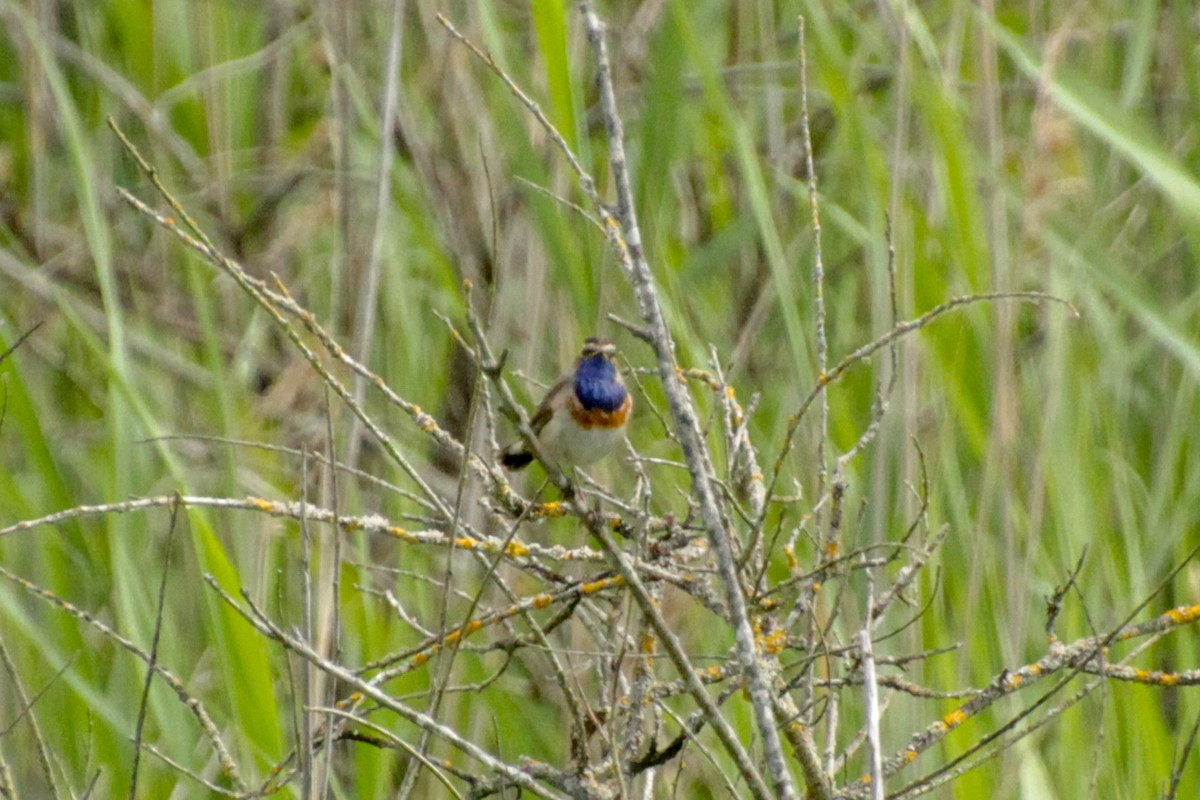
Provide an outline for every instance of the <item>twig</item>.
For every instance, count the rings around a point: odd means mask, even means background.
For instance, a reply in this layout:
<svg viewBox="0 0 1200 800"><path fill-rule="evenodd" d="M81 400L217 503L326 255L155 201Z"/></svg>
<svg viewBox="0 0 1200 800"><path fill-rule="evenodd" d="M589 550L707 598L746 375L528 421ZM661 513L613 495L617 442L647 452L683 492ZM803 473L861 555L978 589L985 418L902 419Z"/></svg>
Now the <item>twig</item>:
<svg viewBox="0 0 1200 800"><path fill-rule="evenodd" d="M813 237L813 256L812 279L814 290L814 304L815 338L818 382L825 379L828 355L824 288L824 269L821 245L822 240L817 183L809 124L808 95L808 68L804 17L800 15L798 19L800 87L800 117L807 175L807 181ZM819 428L817 438L817 495L824 492L827 473L826 448L828 440L829 414L828 395L823 395L820 410ZM820 548L824 550L824 540Z"/></svg>
<svg viewBox="0 0 1200 800"><path fill-rule="evenodd" d="M346 668L322 656L302 641L284 631L252 605L247 596L242 596L249 608L245 608L223 589L213 575L205 573L205 580L221 599L264 635L277 641L289 650L297 654L330 676L353 688L364 696L421 728L430 731L488 768L502 774L524 789L544 797L563 798L560 794L540 784L527 772L500 760L460 735L455 731L424 714L401 703L373 683L365 680Z"/></svg>
<svg viewBox="0 0 1200 800"><path fill-rule="evenodd" d="M1197 740L1197 736L1200 731L1200 713L1195 721L1172 770L1171 783L1163 800L1176 800L1183 773L1184 768Z"/></svg>
<svg viewBox="0 0 1200 800"><path fill-rule="evenodd" d="M180 679L160 664L156 664L153 669L165 683L173 690L184 705L195 717L210 742L220 768L241 792L246 788L236 764L223 741L215 723L202 703L190 694ZM0 575L16 584L29 593L46 601L91 626L115 643L149 665L150 655L90 613L0 566ZM6 651L0 646L0 656L4 656Z"/></svg>
<svg viewBox="0 0 1200 800"><path fill-rule="evenodd" d="M163 560L163 571L158 594L155 623L149 655L148 666L140 703L134 738L135 750L132 764L129 796L130 800L137 800L137 786L143 730L149 702L149 695L158 656L158 649L165 606L165 597L171 559L172 548L178 515L179 505L175 504L171 508L166 545Z"/></svg>
<svg viewBox="0 0 1200 800"><path fill-rule="evenodd" d="M880 715L879 700L871 633L871 621L869 615L859 632L859 646L861 655L866 721L865 726L872 800L884 800L884 782L882 764L882 744L880 736ZM873 581L868 570L867 608L872 607L873 591Z"/></svg>
<svg viewBox="0 0 1200 800"><path fill-rule="evenodd" d="M723 521L709 477L713 470L690 397L676 379L674 344L669 332L643 248L625 156L623 126L617 109L603 26L589 2L580 4L588 38L595 52L601 109L609 145L609 159L617 192L617 208L621 237L611 239L634 289L643 319L653 336L659 374L692 479L694 490L725 588L726 601L748 687L766 763L776 795L787 800L797 797L776 728L772 697L756 655L753 630L750 625L730 541L730 533Z"/></svg>
<svg viewBox="0 0 1200 800"><path fill-rule="evenodd" d="M19 336L17 340L0 354L0 364L3 364L6 359L14 352L34 333L43 325L43 321L39 321Z"/></svg>
<svg viewBox="0 0 1200 800"><path fill-rule="evenodd" d="M948 312L967 305L998 300L1017 300L1031 302L1050 302L1062 304L1078 317L1078 312L1070 302L1056 296L1037 291L987 293L953 297L913 319L899 323L886 333L874 340L861 346L840 360L831 370L819 377L816 384L805 397L796 412L790 417L781 451L777 458L767 492L768 501L772 498L785 461L791 450L800 424L812 403L826 391L827 387L839 380L849 368L868 358L882 348L909 334L926 326Z"/></svg>

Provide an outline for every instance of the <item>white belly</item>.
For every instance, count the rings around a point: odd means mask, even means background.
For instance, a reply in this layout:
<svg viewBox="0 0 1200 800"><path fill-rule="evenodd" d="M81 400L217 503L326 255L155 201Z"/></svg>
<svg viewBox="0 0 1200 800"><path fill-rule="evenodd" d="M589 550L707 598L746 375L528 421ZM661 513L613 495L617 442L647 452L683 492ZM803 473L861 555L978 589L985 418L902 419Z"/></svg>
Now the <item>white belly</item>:
<svg viewBox="0 0 1200 800"><path fill-rule="evenodd" d="M543 428L538 437L538 444L544 456L564 468L589 465L617 450L624 439L624 429L594 427L590 429L581 428L565 413L560 412L552 417Z"/></svg>

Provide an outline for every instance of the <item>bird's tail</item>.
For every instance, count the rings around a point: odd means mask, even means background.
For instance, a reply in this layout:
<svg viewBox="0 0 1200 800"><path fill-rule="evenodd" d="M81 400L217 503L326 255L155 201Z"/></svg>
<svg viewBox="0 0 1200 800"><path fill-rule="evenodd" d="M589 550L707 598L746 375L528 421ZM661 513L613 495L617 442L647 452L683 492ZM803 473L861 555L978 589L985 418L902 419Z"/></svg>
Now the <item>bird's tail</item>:
<svg viewBox="0 0 1200 800"><path fill-rule="evenodd" d="M533 456L525 446L523 442L517 442L505 449L501 454L501 463L507 470L516 471L523 469L533 461Z"/></svg>

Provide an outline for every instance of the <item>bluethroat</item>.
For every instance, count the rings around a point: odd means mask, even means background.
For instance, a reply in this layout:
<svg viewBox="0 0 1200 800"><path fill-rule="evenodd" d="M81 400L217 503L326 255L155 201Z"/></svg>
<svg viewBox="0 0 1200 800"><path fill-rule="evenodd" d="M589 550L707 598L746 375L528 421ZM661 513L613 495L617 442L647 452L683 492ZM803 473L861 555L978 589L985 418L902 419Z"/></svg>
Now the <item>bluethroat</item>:
<svg viewBox="0 0 1200 800"><path fill-rule="evenodd" d="M616 346L603 338L591 337L586 340L573 372L563 377L547 393L535 412L530 424L542 455L564 469L591 464L615 450L624 438L624 429L632 408L632 399L616 367ZM525 442L521 441L507 447L501 455L501 463L510 470L521 470L534 459Z"/></svg>

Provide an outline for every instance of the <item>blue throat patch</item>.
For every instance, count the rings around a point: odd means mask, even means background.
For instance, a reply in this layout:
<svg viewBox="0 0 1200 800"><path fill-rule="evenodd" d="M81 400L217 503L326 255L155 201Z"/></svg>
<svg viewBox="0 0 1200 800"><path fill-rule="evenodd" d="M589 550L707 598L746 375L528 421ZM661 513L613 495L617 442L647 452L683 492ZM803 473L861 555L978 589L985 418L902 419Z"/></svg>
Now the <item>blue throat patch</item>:
<svg viewBox="0 0 1200 800"><path fill-rule="evenodd" d="M575 394L584 409L612 412L620 408L627 396L626 388L616 381L616 371L614 365L601 353L582 360L577 369L574 382Z"/></svg>

